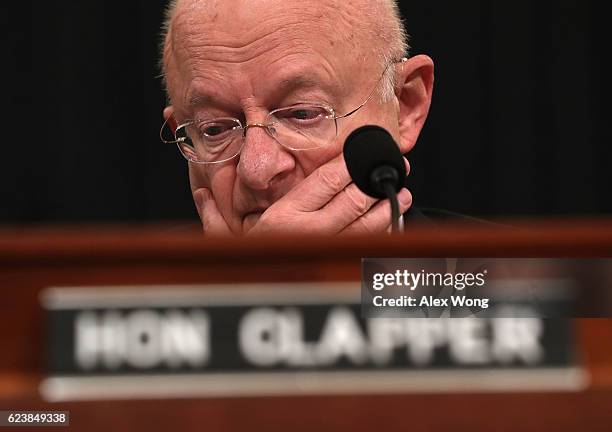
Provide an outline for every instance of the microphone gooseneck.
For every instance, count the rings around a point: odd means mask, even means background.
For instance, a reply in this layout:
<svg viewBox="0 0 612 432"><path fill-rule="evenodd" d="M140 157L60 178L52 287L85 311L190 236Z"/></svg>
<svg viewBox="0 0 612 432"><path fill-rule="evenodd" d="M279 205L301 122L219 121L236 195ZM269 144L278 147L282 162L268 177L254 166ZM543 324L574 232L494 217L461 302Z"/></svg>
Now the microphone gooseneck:
<svg viewBox="0 0 612 432"><path fill-rule="evenodd" d="M402 189L404 180L406 176L406 170L402 154L389 132L378 126L369 125L361 127L352 132L344 143L344 156L348 171L354 182L361 191L372 197L381 199L388 198L391 203L392 212L391 217L392 232L399 233L399 204L397 200L397 193Z"/></svg>

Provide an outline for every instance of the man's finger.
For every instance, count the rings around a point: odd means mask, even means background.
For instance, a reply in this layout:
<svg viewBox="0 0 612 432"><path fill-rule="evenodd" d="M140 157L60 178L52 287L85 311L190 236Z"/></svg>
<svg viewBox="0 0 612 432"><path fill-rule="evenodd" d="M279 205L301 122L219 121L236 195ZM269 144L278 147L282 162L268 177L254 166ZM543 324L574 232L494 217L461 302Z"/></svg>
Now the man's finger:
<svg viewBox="0 0 612 432"><path fill-rule="evenodd" d="M358 234L375 233L384 232L389 226L391 222L391 207L389 199L379 202L375 205L366 213L344 229L341 233L351 235ZM400 210L400 215L408 210L412 204L412 194L405 188L398 193L398 199Z"/></svg>
<svg viewBox="0 0 612 432"><path fill-rule="evenodd" d="M346 187L351 181L344 159L343 154L340 155L324 164L319 167L285 196L283 200L291 201L294 209L303 212L312 212L320 209L328 203L332 198Z"/></svg>
<svg viewBox="0 0 612 432"><path fill-rule="evenodd" d="M368 211L379 199L370 197L359 190L359 189L354 183L348 185L331 200L326 206L321 209L321 213L323 224L326 221L332 221L336 228L337 233L349 225Z"/></svg>
<svg viewBox="0 0 612 432"><path fill-rule="evenodd" d="M381 200L370 197L359 190L359 189L354 183L348 185L341 191L326 205L321 210L324 216L323 221L333 221L337 228L341 231L360 217L368 212L372 206ZM408 161L405 157L403 158L407 174L410 170L410 166ZM372 224L373 220L369 217L361 221L361 224ZM405 194L410 192L406 190ZM407 199L409 197L403 196Z"/></svg>
<svg viewBox="0 0 612 432"><path fill-rule="evenodd" d="M319 167L291 191L287 194L286 198L292 201L296 211L310 212L318 210L324 207L334 196L342 191L352 180L346 165L343 154L341 154ZM407 173L411 172L408 160L404 157L404 161Z"/></svg>
<svg viewBox="0 0 612 432"><path fill-rule="evenodd" d="M199 188L193 192L193 194L197 209L200 216L205 234L210 235L231 235L232 233L224 218L221 214L211 193L207 188Z"/></svg>

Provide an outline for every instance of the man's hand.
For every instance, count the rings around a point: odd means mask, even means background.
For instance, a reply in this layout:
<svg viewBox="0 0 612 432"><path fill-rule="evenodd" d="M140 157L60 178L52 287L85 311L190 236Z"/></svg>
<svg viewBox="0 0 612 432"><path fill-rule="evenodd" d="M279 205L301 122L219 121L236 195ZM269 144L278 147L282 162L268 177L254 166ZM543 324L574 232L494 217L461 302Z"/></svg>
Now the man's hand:
<svg viewBox="0 0 612 432"><path fill-rule="evenodd" d="M194 199L198 213L202 222L203 229L205 234L210 235L226 236L233 234L220 212L213 197L211 192L207 189L203 188L199 188L193 192Z"/></svg>
<svg viewBox="0 0 612 432"><path fill-rule="evenodd" d="M266 210L255 225L247 234L254 235L277 233L306 234L351 234L385 232L389 227L391 211L389 200L378 200L363 194L351 180L342 154L316 169L316 170L293 189ZM198 203L205 232L216 234L229 234L229 228L220 214L209 191L202 191L201 195L208 194L201 198L196 195L196 202L203 198L203 206ZM398 199L401 213L407 211L412 203L412 197L408 189L402 189L398 195ZM407 173L410 166L406 160Z"/></svg>
<svg viewBox="0 0 612 432"><path fill-rule="evenodd" d="M350 234L384 232L390 225L391 206L388 200L381 201L370 197L361 192L351 179L342 154L321 166L283 197L267 209L253 228L248 234L253 235L265 234L273 232L295 233ZM402 189L398 196L401 213L407 211L412 202L412 197L408 189Z"/></svg>

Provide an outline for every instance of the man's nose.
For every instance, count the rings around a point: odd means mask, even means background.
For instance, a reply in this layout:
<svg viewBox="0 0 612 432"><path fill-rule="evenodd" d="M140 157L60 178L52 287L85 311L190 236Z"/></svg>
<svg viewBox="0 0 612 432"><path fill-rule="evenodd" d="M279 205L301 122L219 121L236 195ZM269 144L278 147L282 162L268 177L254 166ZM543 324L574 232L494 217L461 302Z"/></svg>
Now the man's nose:
<svg viewBox="0 0 612 432"><path fill-rule="evenodd" d="M255 190L266 190L272 186L277 179L284 178L286 174L295 168L295 158L281 146L274 138L270 136L265 126L261 124L255 123L247 126L245 130L244 143L239 157L239 161L237 169L237 175L243 181L245 185Z"/></svg>

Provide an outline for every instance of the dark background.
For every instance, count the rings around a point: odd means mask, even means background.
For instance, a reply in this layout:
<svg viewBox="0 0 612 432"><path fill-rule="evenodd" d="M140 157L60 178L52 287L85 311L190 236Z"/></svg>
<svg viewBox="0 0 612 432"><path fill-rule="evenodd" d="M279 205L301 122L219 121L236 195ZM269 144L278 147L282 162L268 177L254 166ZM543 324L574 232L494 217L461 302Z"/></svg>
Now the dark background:
<svg viewBox="0 0 612 432"><path fill-rule="evenodd" d="M437 207L484 217L520 215L588 215L612 213L610 156L609 75L607 64L610 25L604 2L569 0L551 1L511 0L415 1L401 3L414 53L428 53L436 63L436 85L431 115L416 149L409 156L412 165L411 188L417 205ZM185 163L175 146L161 144L157 137L164 100L157 69L159 30L165 0L111 1L92 0L79 2L5 1L1 18L4 31L2 57L4 115L0 172L0 222L56 222L194 220L197 216L190 197Z"/></svg>

